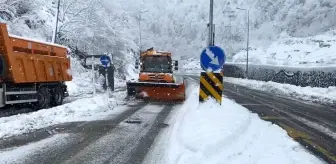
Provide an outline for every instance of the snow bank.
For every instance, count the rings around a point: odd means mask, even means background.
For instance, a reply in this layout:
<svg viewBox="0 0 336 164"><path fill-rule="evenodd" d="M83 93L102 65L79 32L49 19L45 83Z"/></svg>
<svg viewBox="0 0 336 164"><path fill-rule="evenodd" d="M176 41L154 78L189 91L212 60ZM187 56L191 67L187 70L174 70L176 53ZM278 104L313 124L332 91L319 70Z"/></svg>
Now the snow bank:
<svg viewBox="0 0 336 164"><path fill-rule="evenodd" d="M106 118L109 115L119 113L124 110L124 107L115 108L118 106L125 103L124 99L126 96L126 92L107 92L102 89L102 85L99 83L98 76L95 84L97 91L96 97L92 95L93 89L92 77L91 72L80 65L79 61L75 59L71 59L71 63L73 80L65 83L68 87L69 95L65 100L65 104L60 106L47 109L40 110L32 113L15 115L13 116L0 118L0 138L6 138L15 135L32 132L32 131L54 125L68 122L87 121L102 119ZM116 78L116 86L121 87L125 85L125 81Z"/></svg>
<svg viewBox="0 0 336 164"><path fill-rule="evenodd" d="M85 94L93 93L93 88L94 86L92 80L92 73L91 71L84 68L79 61L75 58L71 58L71 74L73 78L73 80L66 83L70 97L73 96L79 96ZM97 72L95 76L97 80L95 84L97 90L99 91L103 91L102 87L99 83L99 79L98 74Z"/></svg>
<svg viewBox="0 0 336 164"><path fill-rule="evenodd" d="M245 108L228 99L224 98L222 106L216 104L213 99L201 104L198 103L198 89L189 89L191 91L188 99L185 104L181 107L169 121L170 128L166 130L160 135L160 139L157 141L164 153L158 156L159 152L155 152L155 148L152 150L149 161L155 161L156 163L177 164L197 164L228 163L232 164L237 163L257 163L262 164L277 163L282 164L293 163L312 164L323 163L318 159L309 153L300 145L289 137L285 131L276 125L263 121L255 114L251 113Z"/></svg>
<svg viewBox="0 0 336 164"><path fill-rule="evenodd" d="M235 84L240 85L242 85L250 88L259 90L271 93L285 96L292 97L307 101L328 105L335 105L336 103L336 87L321 88L315 87L303 87L287 84L283 84L272 82L268 82L252 80L236 78L224 77L224 81Z"/></svg>
<svg viewBox="0 0 336 164"><path fill-rule="evenodd" d="M66 83L70 97L68 98L71 99L74 97L83 96L83 95L92 94L94 89L93 87L95 86L97 92L100 93L105 92L102 86L105 81L105 78L101 75L99 75L98 71L95 71L95 85L93 85L92 76L92 71L88 69L86 69L81 65L80 61L75 58L71 58L71 75L73 76L73 80ZM124 87L126 84L125 80L120 78L120 76L117 76L118 72L116 72L115 75L115 88L120 87ZM131 76L135 76L131 69L127 69L127 73L133 75Z"/></svg>
<svg viewBox="0 0 336 164"><path fill-rule="evenodd" d="M103 119L109 116L109 115L119 113L125 109L123 107L115 108L121 104L124 104L123 100L125 96L126 96L124 92L113 93L111 98L106 94L100 94L94 97L86 98L79 99L74 101L57 107L46 109L40 110L32 113L15 115L13 116L0 118L0 138L6 138L15 135L32 132L32 131L54 125L64 123L70 122L85 121L89 121Z"/></svg>
<svg viewBox="0 0 336 164"><path fill-rule="evenodd" d="M200 63L200 59L198 58L189 58L191 59L183 60L181 61L180 68L181 71L177 71L180 73L182 72L185 73L199 73L202 69Z"/></svg>
<svg viewBox="0 0 336 164"><path fill-rule="evenodd" d="M299 38L291 37L287 35L282 35L277 42L273 42L269 47L261 47L249 50L249 61L254 64L273 65L285 65L298 67L317 66L336 65L336 31L330 31L320 35L303 38ZM245 50L236 54L233 58L234 63L246 63L246 52Z"/></svg>

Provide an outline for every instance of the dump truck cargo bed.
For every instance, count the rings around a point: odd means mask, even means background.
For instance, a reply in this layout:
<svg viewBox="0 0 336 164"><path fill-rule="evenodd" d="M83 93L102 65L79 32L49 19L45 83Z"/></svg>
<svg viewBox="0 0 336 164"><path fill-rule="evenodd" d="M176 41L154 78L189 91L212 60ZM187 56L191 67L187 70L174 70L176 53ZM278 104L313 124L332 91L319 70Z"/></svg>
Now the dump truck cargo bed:
<svg viewBox="0 0 336 164"><path fill-rule="evenodd" d="M70 73L70 60L67 56L68 52L67 48L59 45L47 43L40 42L15 36L9 35L7 29L6 24L0 23L0 78L2 81L16 83L16 84L25 83L35 83L58 82L71 81L72 77Z"/></svg>

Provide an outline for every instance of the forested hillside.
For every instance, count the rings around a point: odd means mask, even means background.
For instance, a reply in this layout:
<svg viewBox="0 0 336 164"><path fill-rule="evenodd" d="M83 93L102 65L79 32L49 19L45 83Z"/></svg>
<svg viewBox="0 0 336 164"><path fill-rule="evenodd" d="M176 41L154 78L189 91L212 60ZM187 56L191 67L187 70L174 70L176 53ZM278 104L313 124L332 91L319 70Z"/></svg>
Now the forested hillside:
<svg viewBox="0 0 336 164"><path fill-rule="evenodd" d="M129 0L131 1L117 0L61 0L59 29L58 38L60 43L72 46L91 53L98 53L106 51L117 53L121 57L130 50L138 51L139 45L139 22L141 26L143 49L154 46L158 48L172 51L183 57L197 57L202 48L206 45L209 0ZM246 0L215 0L216 44L222 47L231 55L245 49L247 12L235 9L239 7L249 9L251 26L251 48L267 48L282 35L293 37L305 37L318 35L335 29L336 23L336 1L332 0ZM8 23L12 33L19 35L51 41L53 21L56 13L57 0L0 0L0 20ZM228 15L232 16L231 21Z"/></svg>

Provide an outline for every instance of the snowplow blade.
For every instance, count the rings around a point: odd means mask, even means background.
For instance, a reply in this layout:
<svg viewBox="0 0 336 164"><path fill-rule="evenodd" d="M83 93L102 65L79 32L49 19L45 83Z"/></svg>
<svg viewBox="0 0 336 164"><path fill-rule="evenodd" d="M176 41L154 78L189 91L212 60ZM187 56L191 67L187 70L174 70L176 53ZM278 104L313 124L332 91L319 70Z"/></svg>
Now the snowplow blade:
<svg viewBox="0 0 336 164"><path fill-rule="evenodd" d="M127 92L128 96L134 96L137 98L152 100L168 102L177 101L184 101L185 99L185 85L184 83L180 84L170 83L163 83L143 82L128 82L127 85Z"/></svg>

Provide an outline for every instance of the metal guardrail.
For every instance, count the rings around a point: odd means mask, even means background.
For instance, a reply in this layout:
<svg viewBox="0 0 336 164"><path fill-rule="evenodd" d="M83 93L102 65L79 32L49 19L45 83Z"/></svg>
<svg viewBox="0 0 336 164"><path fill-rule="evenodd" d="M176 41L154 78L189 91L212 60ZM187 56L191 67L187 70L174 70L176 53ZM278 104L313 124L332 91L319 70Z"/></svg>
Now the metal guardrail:
<svg viewBox="0 0 336 164"><path fill-rule="evenodd" d="M270 81L295 85L304 87L308 86L315 87L320 87L324 88L332 86L336 86L336 67L322 67L300 68L280 66L258 65L249 65L249 73L248 75L249 79L264 81ZM244 65L238 64L234 64L230 63L225 65L223 69L224 76L230 77L241 78L246 78L245 69Z"/></svg>

